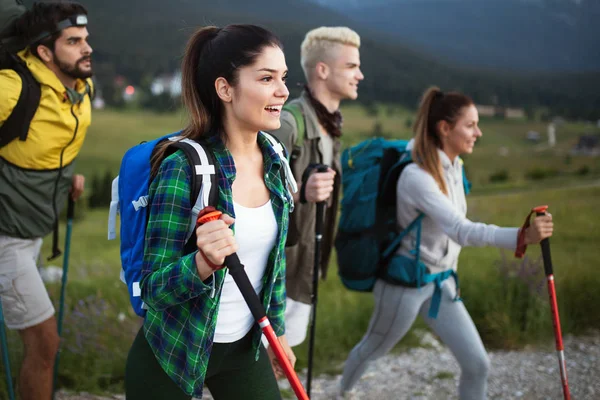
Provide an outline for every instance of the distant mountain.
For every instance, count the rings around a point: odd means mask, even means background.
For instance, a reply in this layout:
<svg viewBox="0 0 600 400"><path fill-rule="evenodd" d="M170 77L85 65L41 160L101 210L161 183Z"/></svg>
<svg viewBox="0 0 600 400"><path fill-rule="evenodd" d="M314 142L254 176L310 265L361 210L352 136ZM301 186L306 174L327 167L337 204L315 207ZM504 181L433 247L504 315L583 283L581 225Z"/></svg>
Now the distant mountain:
<svg viewBox="0 0 600 400"><path fill-rule="evenodd" d="M480 68L520 71L546 71L555 72L600 71L600 1L596 0L349 0L317 0L320 4L328 6L352 18L358 23L392 35L407 45L453 63Z"/></svg>
<svg viewBox="0 0 600 400"><path fill-rule="evenodd" d="M469 93L477 102L488 103L496 100L500 106L546 106L565 116L600 117L600 73L557 75L548 74L520 75L490 72L460 68L436 60L420 51L409 49L399 40L365 27L336 11L304 0L78 0L89 9L91 43L94 48L95 69L100 88L110 88L116 75L125 76L129 83L148 86L150 81L159 74L175 70L179 66L186 40L197 27L202 25L236 23L254 23L263 25L277 33L284 43L287 63L290 70L288 85L293 92L298 93L296 83L305 81L300 66L300 44L307 30L324 25L344 25L356 28L362 36L361 60L366 79L361 83L359 100L363 102L392 102L415 107L423 90L434 83L445 90L458 89Z"/></svg>

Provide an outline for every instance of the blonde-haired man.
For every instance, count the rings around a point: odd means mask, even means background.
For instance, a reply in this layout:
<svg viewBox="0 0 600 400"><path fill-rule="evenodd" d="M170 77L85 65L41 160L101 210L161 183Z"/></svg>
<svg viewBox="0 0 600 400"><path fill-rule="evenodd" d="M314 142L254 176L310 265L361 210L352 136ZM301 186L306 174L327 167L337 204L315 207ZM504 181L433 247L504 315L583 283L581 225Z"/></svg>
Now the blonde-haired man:
<svg viewBox="0 0 600 400"><path fill-rule="evenodd" d="M348 27L320 27L307 33L301 47L301 62L307 83L301 96L291 101L283 110L281 116L281 128L272 133L280 139L291 154L291 164L296 179L300 180L295 209L291 215L287 251L287 277L286 333L290 346L297 346L305 340L310 313L315 242L316 203L327 200L328 206L325 212L320 264L321 276L325 277L333 244L335 223L340 185L340 157L341 115L339 111L340 102L345 99L357 99L358 84L364 77L360 69L360 36ZM315 163L329 166L326 172L316 172Z"/></svg>

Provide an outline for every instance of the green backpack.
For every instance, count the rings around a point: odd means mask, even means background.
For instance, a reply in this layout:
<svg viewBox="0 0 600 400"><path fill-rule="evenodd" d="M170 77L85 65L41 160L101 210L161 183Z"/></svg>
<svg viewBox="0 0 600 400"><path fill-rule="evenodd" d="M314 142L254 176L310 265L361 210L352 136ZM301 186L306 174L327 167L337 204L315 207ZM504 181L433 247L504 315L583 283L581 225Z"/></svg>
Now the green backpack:
<svg viewBox="0 0 600 400"><path fill-rule="evenodd" d="M290 152L290 158L292 163L298 156L298 155L301 150L306 132L304 114L298 102L284 105L283 110L290 112L294 118L297 128L298 134Z"/></svg>

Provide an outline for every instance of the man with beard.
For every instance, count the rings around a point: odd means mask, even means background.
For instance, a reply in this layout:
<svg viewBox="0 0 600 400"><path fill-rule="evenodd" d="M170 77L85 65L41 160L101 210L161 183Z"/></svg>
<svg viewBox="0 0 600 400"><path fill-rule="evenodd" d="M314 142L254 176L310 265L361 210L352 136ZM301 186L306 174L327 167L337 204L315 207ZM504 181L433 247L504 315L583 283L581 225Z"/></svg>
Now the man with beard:
<svg viewBox="0 0 600 400"><path fill-rule="evenodd" d="M291 154L291 166L300 188L294 211L290 216L290 226L288 235L286 285L287 292L286 307L286 333L290 346L297 346L305 340L311 308L312 281L315 245L316 203L326 201L328 205L325 212L320 265L321 276L325 276L333 243L335 222L340 184L340 142L342 118L339 109L340 101L347 99L356 100L359 81L365 79L360 69L360 36L348 27L321 27L307 32L301 47L301 63L307 82L302 94L287 105L281 115L281 128L272 133L281 140ZM326 172L318 172L314 164L323 164L329 166Z"/></svg>
<svg viewBox="0 0 600 400"><path fill-rule="evenodd" d="M41 95L25 138L15 138L0 148L0 297L7 327L18 331L24 345L24 357L18 382L21 399L50 399L52 390L53 367L59 343L54 309L35 264L44 236L58 228L58 217L69 195L74 201L81 196L84 186L84 176L74 174L74 161L83 143L91 118L92 65L90 57L93 49L88 45L87 10L77 3L36 3L15 22L16 32L30 45L17 55L27 68L39 86ZM24 81L14 69L2 69L0 75L0 127L9 119L24 89ZM55 240L53 255L60 254Z"/></svg>

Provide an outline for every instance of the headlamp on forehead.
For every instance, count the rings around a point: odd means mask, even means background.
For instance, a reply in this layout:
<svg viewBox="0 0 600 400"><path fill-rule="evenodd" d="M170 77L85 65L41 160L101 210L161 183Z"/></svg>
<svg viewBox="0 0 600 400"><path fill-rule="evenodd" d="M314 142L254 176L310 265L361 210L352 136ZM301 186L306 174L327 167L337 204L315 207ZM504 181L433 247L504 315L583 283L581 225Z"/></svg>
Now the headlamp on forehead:
<svg viewBox="0 0 600 400"><path fill-rule="evenodd" d="M53 32L48 31L44 31L32 40L29 42L32 44L39 42L47 38L64 29L75 26L81 27L86 26L88 22L87 15L83 14L74 15L57 23L56 27Z"/></svg>

